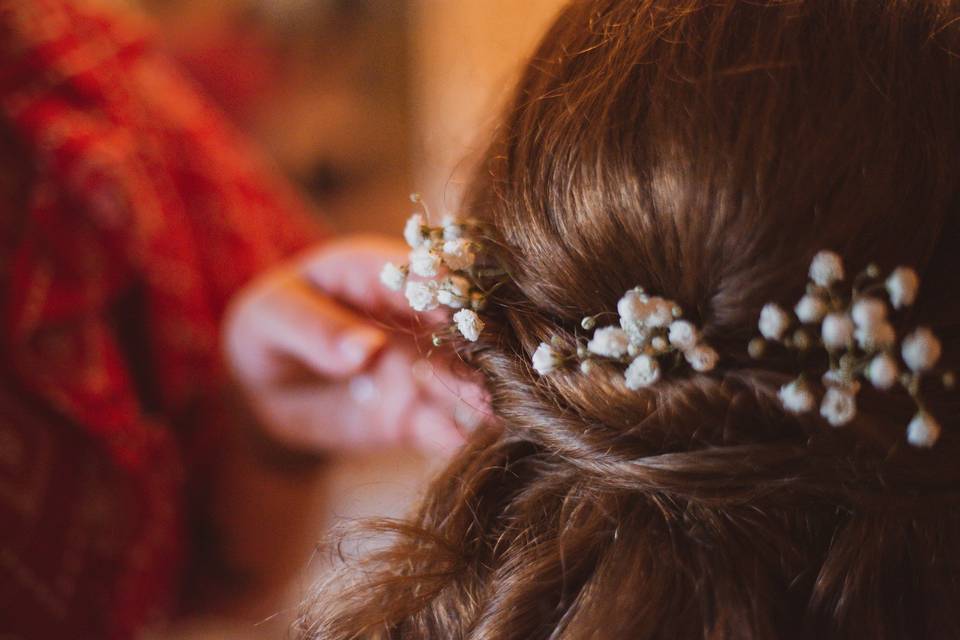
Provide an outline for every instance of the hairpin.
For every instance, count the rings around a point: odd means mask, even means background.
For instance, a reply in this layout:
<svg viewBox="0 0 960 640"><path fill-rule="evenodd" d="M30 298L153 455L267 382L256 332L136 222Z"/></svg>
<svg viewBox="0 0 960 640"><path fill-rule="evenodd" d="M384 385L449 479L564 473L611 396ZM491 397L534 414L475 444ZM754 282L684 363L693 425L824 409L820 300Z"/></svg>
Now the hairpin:
<svg viewBox="0 0 960 640"><path fill-rule="evenodd" d="M455 310L453 317L454 324L449 331L455 331L469 341L477 341L485 326L477 312L484 308L491 293L500 285L505 275L503 271L485 264L482 253L484 244L480 225L473 220L461 220L448 216L443 218L439 225L430 225L429 211L418 194L411 194L411 201L423 205L424 213L413 213L406 222L403 235L411 250L406 264L385 263L380 275L381 282L393 291L403 291L410 307L419 312L427 312L442 306ZM433 343L438 346L446 336L440 333L433 335Z"/></svg>
<svg viewBox="0 0 960 640"><path fill-rule="evenodd" d="M581 372L588 374L598 360L624 365L624 379L627 387L634 390L654 384L660 379L662 370L687 365L699 372L712 371L718 360L718 353L701 339L700 330L683 316L680 306L673 301L657 296L651 296L640 286L625 293L617 305L618 324L596 328L598 318L609 314L603 313L583 318L581 325L585 331L593 331L592 337L579 336L576 349L566 351L559 340L539 344L532 357L532 366L539 375L547 375L571 362L578 362ZM411 250L406 265L387 263L381 273L381 282L390 289L404 292L410 306L417 311L430 311L442 305L455 310L452 329L469 341L477 341L485 326L478 313L484 308L490 295L503 281L505 273L482 260L484 246L481 227L475 222L446 217L439 226L431 226L425 205L423 213L413 213L404 226L404 237ZM434 334L433 341L437 346L443 341L444 334ZM418 194L412 194L411 201L423 204Z"/></svg>
<svg viewBox="0 0 960 640"><path fill-rule="evenodd" d="M636 390L649 386L660 380L664 369L687 365L699 373L714 369L718 360L718 353L702 339L699 328L684 318L682 310L676 302L659 296L650 296L641 286L627 291L619 301L617 307L618 324L596 328L598 318L609 314L603 313L583 318L580 324L584 330L594 330L591 339L579 338L576 350L565 352L559 340L541 343L533 354L532 363L534 370L541 375L547 375L571 361L577 361L582 373L589 374L596 361L614 362L625 366L624 379L627 389Z"/></svg>
<svg viewBox="0 0 960 640"><path fill-rule="evenodd" d="M816 349L827 351L829 366L819 378L819 385L806 371L780 389L779 398L786 411L796 414L805 414L816 410L818 386L825 389L819 404L820 415L833 427L849 424L857 414L856 398L864 381L880 391L891 391L899 385L912 397L917 406L917 412L907 427L907 442L916 447L931 447L940 436L941 426L926 408L921 392L923 377L939 373L942 385L949 390L955 386L954 373L935 369L943 350L939 338L927 327L916 328L900 340L889 318L890 312L912 306L921 284L917 273L909 267L898 266L884 280L877 265L871 264L854 278L849 293L841 286L846 280L842 259L833 251L821 251L814 257L809 270L809 282L805 293L790 313L775 303L768 303L762 308L759 319L760 336L749 343L748 350L752 358L761 359L771 344L777 344L798 354L802 364Z"/></svg>

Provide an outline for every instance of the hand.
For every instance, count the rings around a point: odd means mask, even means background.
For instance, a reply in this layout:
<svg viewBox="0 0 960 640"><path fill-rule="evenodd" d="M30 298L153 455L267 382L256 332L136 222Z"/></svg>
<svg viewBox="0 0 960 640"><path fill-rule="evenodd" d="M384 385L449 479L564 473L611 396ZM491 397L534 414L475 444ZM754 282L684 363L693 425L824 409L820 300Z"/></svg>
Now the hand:
<svg viewBox="0 0 960 640"><path fill-rule="evenodd" d="M313 450L367 449L405 444L427 449L450 450L463 442L463 426L469 427L483 418L485 402L479 385L453 373L451 357L436 353L427 360L424 350L432 348L414 338L426 334L425 320L411 311L402 295L385 289L379 282L379 272L387 260L402 261L406 252L403 244L371 237L333 241L258 278L238 294L227 313L224 331L225 359L257 419L269 434L288 445Z"/></svg>

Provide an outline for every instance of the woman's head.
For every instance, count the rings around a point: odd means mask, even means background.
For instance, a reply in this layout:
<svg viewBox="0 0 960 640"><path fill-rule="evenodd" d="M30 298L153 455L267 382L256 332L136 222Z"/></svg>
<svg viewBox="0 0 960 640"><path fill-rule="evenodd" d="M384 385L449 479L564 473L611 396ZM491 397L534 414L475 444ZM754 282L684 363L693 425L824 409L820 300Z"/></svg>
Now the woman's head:
<svg viewBox="0 0 960 640"><path fill-rule="evenodd" d="M481 431L432 487L418 516L340 604L322 612L317 632L333 638L380 631L384 637L583 638L957 637L960 619L952 604L960 597L960 519L954 515L960 478L953 461L960 446L960 407L946 395L931 395L945 432L935 450L915 453L903 445L903 427L912 412L909 399L863 392L858 420L839 431L816 419L787 417L775 393L797 367L775 355L756 363L745 353L760 307L769 300L789 304L802 294L809 259L822 248L836 249L855 270L874 260L886 269L905 262L918 268L925 284L909 322L935 325L951 365L960 351L960 199L960 117L960 5L944 0L747 2L589 0L570 4L533 57L467 200L466 212L490 224L492 249L511 277L484 314L489 327L464 356L486 375L499 423ZM642 392L628 390L614 368L537 377L528 362L540 340L573 341L583 316L614 309L621 293L637 284L678 301L720 353L721 363L711 374L680 373Z"/></svg>

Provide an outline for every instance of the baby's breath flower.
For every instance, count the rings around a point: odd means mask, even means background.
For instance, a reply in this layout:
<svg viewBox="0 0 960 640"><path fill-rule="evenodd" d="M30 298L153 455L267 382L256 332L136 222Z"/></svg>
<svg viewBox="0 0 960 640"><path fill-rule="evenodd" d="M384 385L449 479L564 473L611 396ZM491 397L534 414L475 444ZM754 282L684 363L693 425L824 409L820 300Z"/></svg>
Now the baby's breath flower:
<svg viewBox="0 0 960 640"><path fill-rule="evenodd" d="M939 360L942 350L940 341L930 329L922 327L915 330L904 339L901 348L901 354L908 367L915 372L922 372L933 368Z"/></svg>
<svg viewBox="0 0 960 640"><path fill-rule="evenodd" d="M441 223L444 241L448 241L457 240L463 237L464 232L463 227L456 218L448 214L442 218Z"/></svg>
<svg viewBox="0 0 960 640"><path fill-rule="evenodd" d="M674 319L673 310L676 305L672 302L661 297L650 297L648 305L648 311L643 323L648 327L656 328L669 326Z"/></svg>
<svg viewBox="0 0 960 640"><path fill-rule="evenodd" d="M676 320L670 324L668 338L671 345L682 351L686 351L695 347L699 340L699 333L695 326L690 322L685 320Z"/></svg>
<svg viewBox="0 0 960 640"><path fill-rule="evenodd" d="M851 316L856 326L862 329L869 329L886 321L887 315L887 308L884 302L876 298L861 298L854 303L851 312Z"/></svg>
<svg viewBox="0 0 960 640"><path fill-rule="evenodd" d="M684 353L685 358L694 370L698 372L708 372L714 369L719 359L718 353L711 347L702 343Z"/></svg>
<svg viewBox="0 0 960 640"><path fill-rule="evenodd" d="M820 413L832 426L838 427L849 423L856 415L857 410L855 396L850 391L837 387L832 387L827 389L826 393L821 404Z"/></svg>
<svg viewBox="0 0 960 640"><path fill-rule="evenodd" d="M469 269L475 263L476 257L469 240L461 238L444 242L443 247L443 260L450 269L459 271Z"/></svg>
<svg viewBox="0 0 960 640"><path fill-rule="evenodd" d="M454 314L453 317L459 331L469 341L474 342L478 339L481 332L484 328L485 324L473 310L467 309L461 309Z"/></svg>
<svg viewBox="0 0 960 640"><path fill-rule="evenodd" d="M403 289L407 275L407 267L399 267L391 262L387 262L383 267L380 274L380 280L383 285L394 291L400 291Z"/></svg>
<svg viewBox="0 0 960 640"><path fill-rule="evenodd" d="M403 235L408 245L413 248L419 247L427 242L428 238L425 232L426 226L426 222L422 214L414 213L408 219L405 225Z"/></svg>
<svg viewBox="0 0 960 640"><path fill-rule="evenodd" d="M899 368L895 360L889 354L881 354L874 357L869 364L867 370L867 376L875 388L882 390L890 389L896 383L899 373Z"/></svg>
<svg viewBox="0 0 960 640"><path fill-rule="evenodd" d="M622 320L642 322L646 316L648 311L648 305L650 298L644 293L642 289L636 288L627 292L618 302L617 307L618 313Z"/></svg>
<svg viewBox="0 0 960 640"><path fill-rule="evenodd" d="M936 443L940 436L941 430L941 426L930 414L925 411L921 410L914 417L909 424L907 430L907 439L910 444L916 447L927 448L931 447Z"/></svg>
<svg viewBox="0 0 960 640"><path fill-rule="evenodd" d="M652 385L660 379L660 368L657 360L650 356L642 354L635 358L625 371L625 377L626 385L630 390L635 390Z"/></svg>
<svg viewBox="0 0 960 640"><path fill-rule="evenodd" d="M415 310L421 312L429 311L437 308L438 304L437 295L437 284L433 281L412 281L406 283L405 295L411 307Z"/></svg>
<svg viewBox="0 0 960 640"><path fill-rule="evenodd" d="M465 307L469 301L470 297L470 282L462 276L453 275L440 282L437 294L437 299L440 304L451 308L458 309Z"/></svg>
<svg viewBox="0 0 960 640"><path fill-rule="evenodd" d="M769 340L776 341L780 341L783 337L790 325L790 319L787 313L779 306L773 303L768 303L762 308L759 321L759 329L762 335Z"/></svg>
<svg viewBox="0 0 960 640"><path fill-rule="evenodd" d="M619 358L624 356L627 352L629 341L627 335L622 329L612 326L608 326L596 330L592 338L587 346L589 351L598 355L613 358Z"/></svg>
<svg viewBox="0 0 960 640"><path fill-rule="evenodd" d="M535 351L532 357L532 365L535 371L541 376L549 374L558 368L562 362L562 357L551 345L545 342L541 342Z"/></svg>
<svg viewBox="0 0 960 640"><path fill-rule="evenodd" d="M853 339L855 330L853 322L848 315L840 313L832 313L825 316L822 326L822 337L824 344L828 349L835 350L846 348L850 345Z"/></svg>
<svg viewBox="0 0 960 640"><path fill-rule="evenodd" d="M816 254L812 260L809 272L810 279L819 286L824 287L828 287L834 283L844 279L844 269L842 260L839 255L831 251L824 250Z"/></svg>
<svg viewBox="0 0 960 640"><path fill-rule="evenodd" d="M428 244L423 244L411 251L409 258L410 260L410 269L415 274L427 278L434 277L438 275L441 264L439 256L434 253Z"/></svg>
<svg viewBox="0 0 960 640"><path fill-rule="evenodd" d="M896 343L896 335L893 326L888 322L885 321L869 327L860 327L855 330L855 338L859 346L866 351L873 351L891 348Z"/></svg>
<svg viewBox="0 0 960 640"><path fill-rule="evenodd" d="M890 297L891 303L895 309L911 306L915 301L919 286L919 277L914 269L902 266L895 268L886 281L885 286Z"/></svg>
<svg viewBox="0 0 960 640"><path fill-rule="evenodd" d="M806 294L802 297L795 307L795 312L800 322L807 324L817 323L821 321L828 311L828 307L825 301L818 296Z"/></svg>
<svg viewBox="0 0 960 640"><path fill-rule="evenodd" d="M781 387L778 395L784 408L788 411L795 414L807 413L813 410L816 401L814 396L806 383L801 380L795 380Z"/></svg>

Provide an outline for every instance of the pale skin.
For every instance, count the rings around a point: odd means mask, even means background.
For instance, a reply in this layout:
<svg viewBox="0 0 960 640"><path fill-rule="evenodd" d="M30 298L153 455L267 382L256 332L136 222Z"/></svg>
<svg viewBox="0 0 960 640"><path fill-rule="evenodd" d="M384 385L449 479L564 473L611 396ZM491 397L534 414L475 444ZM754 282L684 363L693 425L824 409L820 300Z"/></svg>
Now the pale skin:
<svg viewBox="0 0 960 640"><path fill-rule="evenodd" d="M386 261L403 262L408 249L401 243L373 236L356 236L325 243L258 277L234 298L224 323L224 357L254 417L267 434L286 446L309 451L359 451L407 445L428 451L450 451L462 444L466 431L486 414L485 402L479 386L454 373L454 355L430 352L429 325L443 320L443 315L414 314L401 294L389 291L379 283L379 272Z"/></svg>

